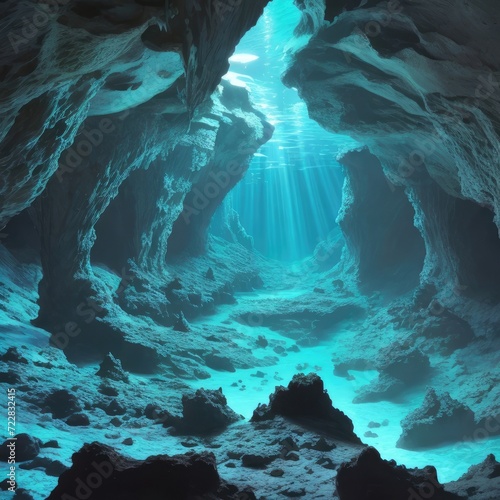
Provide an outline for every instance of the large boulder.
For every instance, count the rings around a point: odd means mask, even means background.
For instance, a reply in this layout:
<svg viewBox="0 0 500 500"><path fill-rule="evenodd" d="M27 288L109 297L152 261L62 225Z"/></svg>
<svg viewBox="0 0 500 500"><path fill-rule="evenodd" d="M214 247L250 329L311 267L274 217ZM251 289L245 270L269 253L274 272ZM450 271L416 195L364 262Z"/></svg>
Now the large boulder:
<svg viewBox="0 0 500 500"><path fill-rule="evenodd" d="M224 430L227 426L244 418L240 415L236 414L227 404L227 398L222 394L222 389L214 390L199 389L194 394L188 395L183 395L182 400L183 414L182 418L176 417L172 417L166 420L165 425L175 427L178 432L189 434L205 434Z"/></svg>
<svg viewBox="0 0 500 500"><path fill-rule="evenodd" d="M53 418L65 418L82 410L82 408L76 396L67 390L63 389L59 390L56 390L50 393L45 399L44 404L52 413Z"/></svg>
<svg viewBox="0 0 500 500"><path fill-rule="evenodd" d="M428 388L422 405L402 420L401 424L403 431L397 443L397 447L408 449L418 449L438 446L443 443L460 441L467 435L472 434L476 426L474 412L469 408L453 398L446 392L438 392L432 388Z"/></svg>
<svg viewBox="0 0 500 500"><path fill-rule="evenodd" d="M22 462L34 459L40 452L40 445L42 444L40 440L25 433L22 433L15 436L15 442L11 438L4 441L0 447L0 461L7 462L10 458L14 458L18 462Z"/></svg>
<svg viewBox="0 0 500 500"><path fill-rule="evenodd" d="M341 411L333 407L332 401L324 388L323 380L314 372L307 375L301 373L293 376L287 388L280 386L270 396L268 405L260 404L254 412L251 421L256 422L273 419L277 415L301 421L340 439L355 443L362 443L354 431L353 422Z"/></svg>
<svg viewBox="0 0 500 500"><path fill-rule="evenodd" d="M92 500L108 500L112 499L131 500L162 498L180 499L201 498L235 499L242 494L237 487L225 484L220 478L216 467L215 456L211 453L191 454L171 456L164 455L152 456L144 460L136 460L119 454L111 447L95 442L91 444L86 444L72 456L73 466L60 476L57 487L52 491L47 500L59 500L63 498L87 498L91 496ZM250 500L256 497L249 491L246 496Z"/></svg>
<svg viewBox="0 0 500 500"><path fill-rule="evenodd" d="M383 460L377 450L372 447L368 447L356 458L341 465L336 476L336 482L337 492L341 500L420 500L424 498L431 498L435 500L457 500L463 497L445 491L438 480L436 471L434 467L427 467L423 469L408 469L403 466L399 466L393 461Z"/></svg>

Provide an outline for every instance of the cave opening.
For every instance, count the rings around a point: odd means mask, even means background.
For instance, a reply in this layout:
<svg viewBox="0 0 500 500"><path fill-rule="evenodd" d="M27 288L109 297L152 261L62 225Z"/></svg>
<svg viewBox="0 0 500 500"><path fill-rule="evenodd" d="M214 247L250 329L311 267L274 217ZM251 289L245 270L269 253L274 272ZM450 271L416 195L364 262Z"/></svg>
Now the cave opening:
<svg viewBox="0 0 500 500"><path fill-rule="evenodd" d="M495 62L482 36L496 34L496 9L469 7L467 18L479 20L479 31L461 22L466 12L440 1L433 8L409 2L285 0L107 2L105 7L76 0L42 22L34 1L27 1L40 32L28 45L13 36L0 88L5 96L5 133L0 136L0 304L0 386L19 399L17 497L33 500L81 497L110 500L205 498L236 500L293 497L356 500L488 499L500 497L498 454L500 450L499 339L500 311L500 241L498 229L498 131ZM6 32L31 16L8 0L5 7ZM26 61L43 60L27 78ZM0 449L0 466L9 455L7 439Z"/></svg>

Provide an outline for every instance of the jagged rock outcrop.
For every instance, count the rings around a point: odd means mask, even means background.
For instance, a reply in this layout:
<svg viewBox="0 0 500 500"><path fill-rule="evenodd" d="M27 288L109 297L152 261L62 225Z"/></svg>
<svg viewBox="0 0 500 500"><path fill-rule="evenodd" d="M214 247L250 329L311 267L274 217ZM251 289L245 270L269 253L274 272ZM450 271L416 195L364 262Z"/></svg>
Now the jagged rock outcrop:
<svg viewBox="0 0 500 500"><path fill-rule="evenodd" d="M429 387L421 406L407 416L401 423L403 431L397 443L398 447L409 449L418 449L437 446L443 443L460 441L472 434L476 429L474 412L465 405L454 399L447 393L440 393Z"/></svg>
<svg viewBox="0 0 500 500"><path fill-rule="evenodd" d="M200 435L219 432L223 431L227 426L244 418L237 414L228 406L226 397L222 394L222 389L216 390L211 390L199 389L193 394L183 395L182 400L182 418L176 417L166 418L164 426L173 426L179 433Z"/></svg>
<svg viewBox="0 0 500 500"><path fill-rule="evenodd" d="M432 498L438 500L460 500L466 497L446 491L438 480L436 471L434 467L427 467L423 469L408 469L403 466L397 466L394 461L383 460L377 450L372 447L368 447L356 458L350 462L344 463L339 468L335 482L340 500L371 500L375 499L394 500L418 500L422 498Z"/></svg>
<svg viewBox="0 0 500 500"><path fill-rule="evenodd" d="M340 439L354 443L362 443L354 431L353 422L341 411L333 407L331 399L325 390L322 379L317 375L313 373L306 375L302 373L293 376L287 388L278 385L274 393L269 396L269 405L261 404L254 411L251 421L258 422L271 419L278 415L293 419L301 420L310 425Z"/></svg>
<svg viewBox="0 0 500 500"><path fill-rule="evenodd" d="M490 454L486 458L481 464L471 466L467 472L457 480L446 484L446 489L452 492L459 494L467 493L467 498L474 500L487 500L497 495L500 488L500 464L496 460L494 455Z"/></svg>

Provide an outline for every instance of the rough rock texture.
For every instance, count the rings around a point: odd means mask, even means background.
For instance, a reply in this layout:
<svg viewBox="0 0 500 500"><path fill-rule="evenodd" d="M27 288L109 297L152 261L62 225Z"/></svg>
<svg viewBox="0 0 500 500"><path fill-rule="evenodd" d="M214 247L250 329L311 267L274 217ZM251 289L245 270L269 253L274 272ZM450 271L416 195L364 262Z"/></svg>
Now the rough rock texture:
<svg viewBox="0 0 500 500"><path fill-rule="evenodd" d="M183 199L195 183L234 160L242 169L220 193L221 197L241 178L252 154L271 134L263 135L261 118L256 118L243 89L224 92L228 108L217 97L210 99L228 68L228 59L242 35L257 21L267 0L228 6L211 0L202 4L165 7L161 2L112 2L102 6L71 0L63 4L47 5L29 0L22 8L14 1L3 2L1 10L6 49L2 54L2 115L5 126L0 137L0 156L3 167L0 182L0 229L14 216L28 207L41 241L40 251L44 275L39 285L39 313L36 325L71 335L79 331L82 317L105 316L106 311L89 307L103 291L100 283L95 283L90 263L90 253L96 237L95 226L132 171L150 169L139 192L149 192L149 198L128 206L131 212L144 214L145 221L137 229L136 245L121 257L137 259L141 268L153 246L157 261L164 259L172 225L182 209ZM233 129L247 128L231 138L238 153L217 159L211 152L217 136ZM183 139L185 147L199 131L201 150L187 155L184 162L169 155ZM201 232L208 224L219 198L202 217ZM200 241L204 241L193 225L192 231ZM166 169L167 155L172 163Z"/></svg>
<svg viewBox="0 0 500 500"><path fill-rule="evenodd" d="M222 394L222 389L216 390L210 390L200 389L191 395L184 395L182 398L182 418L170 419L165 424L172 424L180 433L193 434L197 435L223 431L229 425L243 418L242 416L235 413L227 404L227 398Z"/></svg>
<svg viewBox="0 0 500 500"><path fill-rule="evenodd" d="M448 393L439 393L430 387L425 396L422 406L411 413L401 422L403 432L397 443L398 447L409 449L416 449L436 446L442 443L458 441L473 433L476 428L474 414L468 407L451 398Z"/></svg>
<svg viewBox="0 0 500 500"><path fill-rule="evenodd" d="M500 486L500 464L496 461L495 456L490 454L482 463L470 467L468 471L456 481L452 482L446 484L446 489L452 492L459 494L467 493L467 498L475 500L487 500L492 498L496 491Z"/></svg>
<svg viewBox="0 0 500 500"><path fill-rule="evenodd" d="M431 370L429 358L418 348L408 343L396 342L380 350L375 366L379 373L379 377L366 386L362 387L352 402L359 403L386 400L394 400L400 397L408 388L422 383L429 377Z"/></svg>
<svg viewBox="0 0 500 500"><path fill-rule="evenodd" d="M43 401L43 405L52 413L53 418L65 418L81 410L82 408L76 396L66 389L52 391Z"/></svg>
<svg viewBox="0 0 500 500"><path fill-rule="evenodd" d="M237 487L224 484L221 480L217 471L214 455L209 453L180 455L170 457L166 455L152 456L143 461L134 460L121 455L108 446L94 442L86 445L72 457L73 466L61 475L57 486L46 500L54 500L62 498L66 495L79 496L91 496L97 500L108 500L112 498L119 498L125 500L136 500L140 498L156 498L167 495L171 498L193 498L202 496L204 498L237 499L239 494ZM256 498L248 495L249 499Z"/></svg>
<svg viewBox="0 0 500 500"><path fill-rule="evenodd" d="M236 6L226 6L212 0L188 7L180 3L176 15L170 16L163 2L137 2L129 1L104 5L88 4L79 0L41 5L33 0L21 5L14 1L3 2L1 9L5 49L2 53L2 122L6 124L0 137L2 162L0 228L11 217L32 203L56 171L61 153L72 144L79 128L88 116L113 114L138 105L169 89L179 93L177 109L184 109L191 117L197 108L214 90L228 67L228 58L241 37L257 20L267 2L263 0Z"/></svg>
<svg viewBox="0 0 500 500"><path fill-rule="evenodd" d="M95 279L90 266L91 250L96 236L99 244L94 253L94 259L109 265L124 276L118 294L138 275L145 283L164 273L167 249L184 250L188 244L195 254L205 250L208 225L215 209L227 193L242 177L254 152L272 135L272 130L261 114L253 110L243 89L235 90L225 83L219 92L201 106L199 116L191 123L189 133L187 115L175 112L175 96L162 94L122 115L95 118L88 126L92 131L98 129L103 120L115 127L112 133L103 134L102 146L97 147L74 169L50 180L46 190L47 196L39 203L40 232L47 241L42 244L42 262L44 277L39 285L40 311L36 324L63 330L72 322L85 327L92 317L106 316L106 310L95 304L103 294L102 287ZM133 274L128 271L128 258L134 261ZM109 248L121 248L118 254L110 253ZM115 225L116 219L125 221L123 225ZM86 190L76 188L83 185L87 186Z"/></svg>
<svg viewBox="0 0 500 500"><path fill-rule="evenodd" d="M348 152L340 160L345 169L346 177L343 189L343 203L337 219L345 237L352 261L353 271L357 273L361 289L365 290L384 290L394 294L403 293L413 288L418 284L425 254L424 242L413 223L414 211L402 188L391 185L385 177L379 160L366 149Z"/></svg>
<svg viewBox="0 0 500 500"><path fill-rule="evenodd" d="M113 380L120 381L128 382L128 376L121 366L121 362L114 357L111 353L108 353L100 365L100 367L96 375Z"/></svg>
<svg viewBox="0 0 500 500"><path fill-rule="evenodd" d="M401 500L405 499L416 500L423 498L430 498L438 500L454 500L464 499L465 497L447 492L438 481L436 471L432 466L424 469L407 469L403 466L397 466L394 461L383 460L377 450L372 447L367 447L359 456L348 463L342 464L338 471L335 482L340 500Z"/></svg>
<svg viewBox="0 0 500 500"><path fill-rule="evenodd" d="M493 0L458 5L447 0L439 0L430 7L426 2L340 1L339 2L300 2L304 15L303 31L313 33L309 43L295 54L284 78L286 84L297 89L307 104L310 116L328 130L350 136L359 141L379 162L387 179L385 190L389 198L407 196L415 213L415 225L421 233L425 244L425 260L420 278L422 283L435 283L442 305L455 307L468 317L475 315L467 299L474 298L497 302L500 267L498 229L500 225L500 193L496 179L499 167L498 150L500 128L496 116L500 110L499 75L500 66L495 55L500 39L497 27L500 19ZM377 243L377 238L361 240L356 227L343 225L347 240L361 242L362 246L353 248L355 256L370 255L371 245ZM348 190L352 175L351 158L361 153L348 153L347 158ZM348 205L351 212L366 201L354 198ZM405 228L404 238L415 232ZM401 256L391 263L396 267ZM378 190L369 196L378 196Z"/></svg>
<svg viewBox="0 0 500 500"><path fill-rule="evenodd" d="M280 386L270 396L268 405L261 404L254 412L251 421L256 422L271 419L278 415L294 419L302 419L315 427L341 439L355 443L362 443L354 432L353 423L344 413L332 406L332 401L324 389L322 378L313 373L307 375L301 374L294 375L287 388Z"/></svg>

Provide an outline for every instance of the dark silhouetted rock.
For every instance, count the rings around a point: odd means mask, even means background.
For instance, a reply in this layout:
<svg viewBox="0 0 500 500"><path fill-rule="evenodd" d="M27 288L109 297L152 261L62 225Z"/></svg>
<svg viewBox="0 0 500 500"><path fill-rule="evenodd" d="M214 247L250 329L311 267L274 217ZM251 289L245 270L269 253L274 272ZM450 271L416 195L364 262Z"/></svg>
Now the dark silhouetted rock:
<svg viewBox="0 0 500 500"><path fill-rule="evenodd" d="M16 440L8 439L1 444L0 449L0 461L6 462L8 459L12 448L12 443L15 443L15 458L17 462L22 462L34 459L40 452L41 441L37 438L31 436L25 433L15 435Z"/></svg>
<svg viewBox="0 0 500 500"><path fill-rule="evenodd" d="M53 418L65 418L82 410L81 406L75 395L64 389L62 390L57 390L48 395L43 404L48 407L52 413Z"/></svg>
<svg viewBox="0 0 500 500"><path fill-rule="evenodd" d="M33 496L25 489L21 488L18 488L15 494L13 498L12 496L12 500L35 500Z"/></svg>
<svg viewBox="0 0 500 500"><path fill-rule="evenodd" d="M50 440L45 443L41 445L41 448L60 448L60 446L57 440Z"/></svg>
<svg viewBox="0 0 500 500"><path fill-rule="evenodd" d="M260 347L264 348L268 346L268 342L267 340L264 336L260 335L257 338L256 344Z"/></svg>
<svg viewBox="0 0 500 500"><path fill-rule="evenodd" d="M223 394L222 389L216 390L210 390L200 389L191 395L185 395L182 397L183 417L173 424L177 430L184 433L203 434L222 430L231 424L243 418L242 416L235 413L227 404L227 400Z"/></svg>
<svg viewBox="0 0 500 500"><path fill-rule="evenodd" d="M48 458L44 457L36 457L35 459L29 462L19 465L20 469L31 470L36 468L40 468L44 469L46 474L53 477L58 477L69 468L63 464L63 463L57 460L52 460Z"/></svg>
<svg viewBox="0 0 500 500"><path fill-rule="evenodd" d="M278 415L294 419L300 419L314 427L340 439L356 443L362 443L354 431L353 422L342 412L332 406L332 402L324 387L322 379L315 373L305 375L301 373L293 376L292 380L286 388L282 386L277 387L274 393L270 396L268 405L259 405L253 414L251 421L256 422L271 419Z"/></svg>
<svg viewBox="0 0 500 500"><path fill-rule="evenodd" d="M90 422L89 418L86 414L82 413L76 413L72 415L66 420L66 423L70 426L89 426Z"/></svg>
<svg viewBox="0 0 500 500"><path fill-rule="evenodd" d="M236 372L235 368L233 364L229 358L215 354L209 354L204 357L204 359L207 367L211 368L215 370L221 371Z"/></svg>
<svg viewBox="0 0 500 500"><path fill-rule="evenodd" d="M143 461L137 460L120 455L111 447L96 442L84 445L72 458L73 466L61 475L57 486L46 500L59 500L66 495L70 498L77 496L77 487L80 494L92 495L92 500L109 500L113 499L130 500L161 498L181 499L196 498L231 500L242 498L254 499L253 493L244 498L237 487L224 483L219 476L214 455L210 453L178 455L172 457L165 455L152 456Z"/></svg>
<svg viewBox="0 0 500 500"><path fill-rule="evenodd" d="M104 412L105 411L107 415L113 416L120 415L124 415L126 412L126 408L119 403L116 399L113 399L109 404L108 406L104 408Z"/></svg>
<svg viewBox="0 0 500 500"><path fill-rule="evenodd" d="M443 486L438 482L436 470L432 466L424 469L407 469L403 466L397 466L395 462L383 460L377 450L372 447L368 447L356 458L340 466L336 479L337 492L341 500L419 500L423 498L431 498L435 500L458 500L463 498L444 491Z"/></svg>
<svg viewBox="0 0 500 500"><path fill-rule="evenodd" d="M334 443L330 443L325 439L326 438L320 437L316 443L307 442L301 445L300 448L303 449L301 448L311 449L324 452L328 452L336 448L336 446Z"/></svg>
<svg viewBox="0 0 500 500"><path fill-rule="evenodd" d="M408 449L416 449L437 446L442 443L459 441L466 435L472 434L475 428L475 418L472 410L458 401L451 398L447 392L440 393L429 387L425 396L422 406L406 416L401 423L403 431L397 443L397 447Z"/></svg>
<svg viewBox="0 0 500 500"><path fill-rule="evenodd" d="M270 464L280 456L278 455L267 455L269 456L250 454L244 454L241 458L243 466L249 468L266 468L266 466Z"/></svg>
<svg viewBox="0 0 500 500"><path fill-rule="evenodd" d="M99 387L98 391L102 394L108 396L114 397L118 396L119 393L117 389L105 383L104 383L99 386Z"/></svg>
<svg viewBox="0 0 500 500"><path fill-rule="evenodd" d="M20 354L17 348L15 347L11 347L1 356L0 357L0 361L7 362L11 362L24 364L28 364L28 360Z"/></svg>
<svg viewBox="0 0 500 500"><path fill-rule="evenodd" d="M121 381L128 382L129 378L125 371L123 370L122 365L120 360L116 358L110 353L108 353L100 364L100 368L96 374L101 377L111 379L117 381Z"/></svg>
<svg viewBox="0 0 500 500"><path fill-rule="evenodd" d="M12 370L8 370L7 372L0 372L0 383L4 383L8 384L12 386L21 384L22 380L20 376L16 372Z"/></svg>

